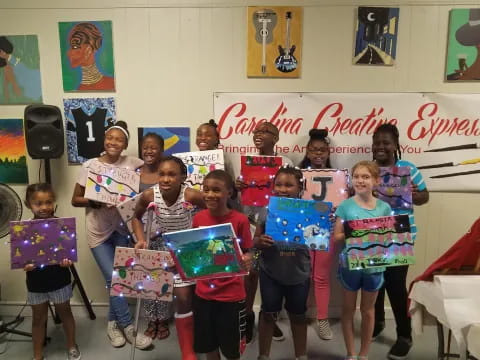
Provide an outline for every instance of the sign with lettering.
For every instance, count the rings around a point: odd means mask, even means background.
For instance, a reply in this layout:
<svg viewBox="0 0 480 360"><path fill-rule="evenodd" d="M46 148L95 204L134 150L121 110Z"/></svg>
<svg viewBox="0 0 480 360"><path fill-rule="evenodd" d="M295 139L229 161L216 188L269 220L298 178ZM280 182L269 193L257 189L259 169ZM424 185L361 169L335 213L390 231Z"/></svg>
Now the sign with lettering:
<svg viewBox="0 0 480 360"><path fill-rule="evenodd" d="M406 166L401 167L397 167L380 167L380 182L379 186L375 187L376 195L378 198L388 203L392 209L411 209L413 205L412 201L412 197L410 173L410 168Z"/></svg>
<svg viewBox="0 0 480 360"><path fill-rule="evenodd" d="M348 169L339 170L341 169L301 169L305 180L305 186L302 198L306 200L313 200L331 202L335 208L344 200L348 198Z"/></svg>
<svg viewBox="0 0 480 360"><path fill-rule="evenodd" d="M187 178L185 182L188 186L201 191L204 177L211 171L219 169L224 169L224 159L222 150L209 150L207 151L188 152L172 154L181 159L187 167Z"/></svg>
<svg viewBox="0 0 480 360"><path fill-rule="evenodd" d="M414 264L415 262L413 249L414 243L411 237L410 230L410 224L408 215L397 215L391 216L345 221L344 225L346 244L346 253L350 270L390 266L400 266Z"/></svg>

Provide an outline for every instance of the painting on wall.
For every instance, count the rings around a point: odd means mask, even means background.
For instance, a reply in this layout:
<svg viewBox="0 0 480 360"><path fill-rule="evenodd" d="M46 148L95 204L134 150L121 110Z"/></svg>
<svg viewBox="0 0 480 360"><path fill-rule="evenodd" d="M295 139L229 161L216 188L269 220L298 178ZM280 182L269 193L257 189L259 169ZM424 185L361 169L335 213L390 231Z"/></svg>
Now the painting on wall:
<svg viewBox="0 0 480 360"><path fill-rule="evenodd" d="M66 258L76 263L77 259L76 222L72 216L68 218L56 218L16 221L10 222L10 227L11 269L22 269L28 264L33 264L38 267L57 264Z"/></svg>
<svg viewBox="0 0 480 360"><path fill-rule="evenodd" d="M365 65L394 65L396 58L396 51L398 31L399 13L399 8L379 7L358 7L353 63Z"/></svg>
<svg viewBox="0 0 480 360"><path fill-rule="evenodd" d="M414 247L414 243L411 237L409 215L397 215L392 216L344 221L344 227L346 243L346 251L349 269L353 270L389 266L401 266L414 264L415 260L413 251Z"/></svg>
<svg viewBox="0 0 480 360"><path fill-rule="evenodd" d="M68 160L70 164L80 164L89 159L97 157L104 151L104 136L106 127L116 122L116 110L114 98L77 98L73 99L63 99L66 125L65 127L66 131Z"/></svg>
<svg viewBox="0 0 480 360"><path fill-rule="evenodd" d="M471 9L452 9L450 12L448 35L448 45L445 77L447 81L480 81L480 53L477 51L480 46L480 8L473 8Z"/></svg>
<svg viewBox="0 0 480 360"><path fill-rule="evenodd" d="M59 30L63 83L64 91L68 92L87 91L98 91L111 92L115 91L115 82L113 52L112 27L112 21L85 21L81 22L59 22Z"/></svg>
<svg viewBox="0 0 480 360"><path fill-rule="evenodd" d="M42 97L40 67L40 59L39 54L38 39L36 35L13 35L11 36L0 36L0 104L23 104L42 103Z"/></svg>
<svg viewBox="0 0 480 360"><path fill-rule="evenodd" d="M247 49L247 77L256 77L299 78L301 73L302 47L302 37L303 7L292 7L276 6L264 7L250 6L247 11L248 15L248 31L247 36L248 40Z"/></svg>
<svg viewBox="0 0 480 360"><path fill-rule="evenodd" d="M5 183L28 184L28 172L26 158L26 154L25 141L23 129L23 121L20 119L0 119L0 182Z"/></svg>
<svg viewBox="0 0 480 360"><path fill-rule="evenodd" d="M301 169L305 180L305 186L302 198L306 200L311 200L331 202L335 208L344 200L348 197L348 169Z"/></svg>
<svg viewBox="0 0 480 360"><path fill-rule="evenodd" d="M181 158L187 167L187 177L185 184L190 187L201 190L204 178L211 171L220 169L224 170L224 157L223 150L210 150L204 151L178 153L172 154L175 156Z"/></svg>
<svg viewBox="0 0 480 360"><path fill-rule="evenodd" d="M173 266L173 262L168 251L159 251L121 247L116 247L115 252L110 295L153 300L169 301L173 301L173 289L174 277L173 273L168 269Z"/></svg>
<svg viewBox="0 0 480 360"><path fill-rule="evenodd" d="M190 127L138 127L138 141L139 147L138 149L139 157L141 157L141 150L140 148L141 140L146 134L150 133L154 133L160 135L164 140L164 156L175 154L173 153L190 152Z"/></svg>
<svg viewBox="0 0 480 360"><path fill-rule="evenodd" d="M410 174L410 168L406 166L398 167L395 166L391 167L380 167L380 184L375 187L376 195L378 198L388 203L392 209L411 209L413 205L412 196Z"/></svg>

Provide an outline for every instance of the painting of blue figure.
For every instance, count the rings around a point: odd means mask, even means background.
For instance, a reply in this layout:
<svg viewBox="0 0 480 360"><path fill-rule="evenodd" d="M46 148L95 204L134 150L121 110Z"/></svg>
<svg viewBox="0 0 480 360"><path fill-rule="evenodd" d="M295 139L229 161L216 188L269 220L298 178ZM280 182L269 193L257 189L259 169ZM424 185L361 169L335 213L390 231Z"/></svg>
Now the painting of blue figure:
<svg viewBox="0 0 480 360"><path fill-rule="evenodd" d="M138 127L138 153L141 158L141 146L140 148L141 141L144 136L149 133L154 133L160 135L164 140L164 151L163 155L166 156L171 155L175 153L188 152L190 151L190 128L186 127Z"/></svg>
<svg viewBox="0 0 480 360"><path fill-rule="evenodd" d="M359 7L358 12L355 41L354 58L353 63L367 65L394 65L396 57L396 51L398 31L399 12L399 8L377 7Z"/></svg>
<svg viewBox="0 0 480 360"><path fill-rule="evenodd" d="M330 216L332 209L332 203L318 201L272 196L269 202L265 233L270 236L276 241L288 243L290 245L305 245L314 250L320 250L327 251L329 247L329 242L332 231Z"/></svg>

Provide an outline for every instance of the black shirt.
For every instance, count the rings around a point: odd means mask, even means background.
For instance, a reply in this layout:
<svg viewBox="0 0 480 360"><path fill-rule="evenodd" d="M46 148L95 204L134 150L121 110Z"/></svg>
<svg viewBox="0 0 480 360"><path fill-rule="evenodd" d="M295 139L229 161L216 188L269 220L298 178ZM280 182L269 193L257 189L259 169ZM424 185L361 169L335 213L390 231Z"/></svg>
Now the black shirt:
<svg viewBox="0 0 480 360"><path fill-rule="evenodd" d="M34 270L26 272L26 282L28 291L32 292L43 293L54 291L62 288L66 286L71 283L71 279L70 272L68 267L62 267L59 265L49 265L42 268L35 268Z"/></svg>

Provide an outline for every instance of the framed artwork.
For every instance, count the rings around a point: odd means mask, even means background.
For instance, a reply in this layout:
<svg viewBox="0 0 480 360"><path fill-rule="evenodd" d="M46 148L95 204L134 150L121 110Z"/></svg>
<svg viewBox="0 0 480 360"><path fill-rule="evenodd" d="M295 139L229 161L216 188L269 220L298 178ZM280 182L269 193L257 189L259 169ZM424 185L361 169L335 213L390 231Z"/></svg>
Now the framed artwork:
<svg viewBox="0 0 480 360"><path fill-rule="evenodd" d="M28 171L27 167L25 141L23 127L23 121L20 119L0 119L0 183L28 184Z"/></svg>
<svg viewBox="0 0 480 360"><path fill-rule="evenodd" d="M140 177L139 173L129 169L112 166L98 162L94 162L88 167L87 180L85 190L85 198L107 204L117 205L130 197L133 197L138 194L139 190Z"/></svg>
<svg viewBox="0 0 480 360"><path fill-rule="evenodd" d="M281 197L272 196L269 201L265 233L270 236L276 241L298 244L304 244L313 250L328 250L330 238L332 233L332 225L329 217L332 209L332 204L328 202Z"/></svg>
<svg viewBox="0 0 480 360"><path fill-rule="evenodd" d="M138 149L139 157L141 157L141 147L140 149L141 140L146 134L150 133L154 133L160 135L164 140L164 156L175 154L174 153L190 152L190 128L186 127L138 127L138 141L139 147Z"/></svg>
<svg viewBox="0 0 480 360"><path fill-rule="evenodd" d="M75 218L70 217L68 218L55 218L31 220L14 221L10 222L10 241L11 269L23 269L26 265L31 263L38 267L57 264L64 259L68 259L74 262L77 262L77 251L76 228Z"/></svg>
<svg viewBox="0 0 480 360"><path fill-rule="evenodd" d="M445 77L447 81L480 81L480 56L477 49L480 45L480 8L472 8L470 9L454 9L450 10L449 26L448 33L448 43L446 67Z"/></svg>
<svg viewBox="0 0 480 360"><path fill-rule="evenodd" d="M406 166L401 167L392 167L380 167L380 176L381 182L375 189L377 197L390 205L392 209L411 209L413 208L410 174L410 168Z"/></svg>
<svg viewBox="0 0 480 360"><path fill-rule="evenodd" d="M10 105L11 104L23 104L42 103L42 96L38 39L36 35L10 35L6 36L0 36L0 104Z"/></svg>
<svg viewBox="0 0 480 360"><path fill-rule="evenodd" d="M167 233L163 234L164 240L169 248L177 269L183 280L209 279L234 276L242 276L248 273L241 268L240 262L242 254L235 234L231 224L223 224L218 225Z"/></svg>
<svg viewBox="0 0 480 360"><path fill-rule="evenodd" d="M173 301L173 291L174 275L169 269L173 264L169 251L159 251L121 247L116 247L115 252L110 295L115 296L125 296L125 297L146 299L150 300Z"/></svg>
<svg viewBox="0 0 480 360"><path fill-rule="evenodd" d="M391 266L401 266L414 264L415 260L413 250L414 243L411 237L410 230L410 224L408 215L396 215L392 216L345 221L344 226L346 242L346 251L349 268L351 270Z"/></svg>
<svg viewBox="0 0 480 360"><path fill-rule="evenodd" d="M297 7L274 6L266 7L250 6L247 11L248 15L247 22L248 31L247 36L248 40L247 51L247 77L256 77L299 78L301 73L303 7Z"/></svg>
<svg viewBox="0 0 480 360"><path fill-rule="evenodd" d="M211 171L219 169L224 169L224 155L222 150L210 150L204 151L178 153L172 154L181 159L187 167L187 178L185 183L190 187L201 190L204 178Z"/></svg>
<svg viewBox="0 0 480 360"><path fill-rule="evenodd" d="M348 198L348 169L302 169L302 171L305 181L304 191L301 199L310 200L331 202L335 208L344 200Z"/></svg>
<svg viewBox="0 0 480 360"><path fill-rule="evenodd" d="M104 137L106 127L116 122L116 108L114 98L77 98L73 99L63 99L66 125L65 127L66 131L68 160L70 164L80 164L89 159L97 157L104 151Z"/></svg>
<svg viewBox="0 0 480 360"><path fill-rule="evenodd" d="M353 64L367 65L394 65L396 58L396 51L398 31L399 13L399 8L379 7L358 7Z"/></svg>
<svg viewBox="0 0 480 360"><path fill-rule="evenodd" d="M59 22L59 30L63 85L64 92L94 91L115 92L115 82L113 52L112 25L112 21L83 21L81 22Z"/></svg>
<svg viewBox="0 0 480 360"><path fill-rule="evenodd" d="M241 202L243 205L254 206L264 206L268 205L269 199L272 194L273 180L277 172L282 165L282 157L272 156L241 155L241 177L243 182L249 186L241 191Z"/></svg>

